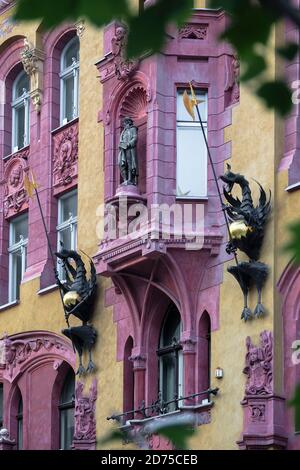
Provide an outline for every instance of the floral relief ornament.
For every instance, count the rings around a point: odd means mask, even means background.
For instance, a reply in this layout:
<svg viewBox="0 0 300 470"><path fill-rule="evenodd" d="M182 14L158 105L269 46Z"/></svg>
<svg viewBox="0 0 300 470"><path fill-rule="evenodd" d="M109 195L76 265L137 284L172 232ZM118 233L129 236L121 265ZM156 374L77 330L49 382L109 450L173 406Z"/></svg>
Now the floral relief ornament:
<svg viewBox="0 0 300 470"><path fill-rule="evenodd" d="M62 185L64 186L70 184L77 175L78 144L78 128L76 124L54 136L54 155L53 159L54 163L54 185Z"/></svg>
<svg viewBox="0 0 300 470"><path fill-rule="evenodd" d="M4 170L4 213L5 217L15 214L19 212L24 208L24 204L28 203L28 197L26 192L24 188L24 177L27 170L27 164L28 150L21 152L16 154L6 162Z"/></svg>
<svg viewBox="0 0 300 470"><path fill-rule="evenodd" d="M261 346L255 346L252 342L250 337L247 337L246 342L247 351L246 356L246 365L243 371L243 373L247 375L247 381L245 391L245 396L256 396L272 394L273 390L273 372L272 368L273 350L273 346L272 333L267 331L263 331L260 336Z"/></svg>
<svg viewBox="0 0 300 470"><path fill-rule="evenodd" d="M94 441L96 438L96 428L95 411L97 395L97 382L95 378L89 390L88 396L83 394L84 384L80 381L76 383L75 394L75 414L74 412L75 421L74 440L79 440Z"/></svg>

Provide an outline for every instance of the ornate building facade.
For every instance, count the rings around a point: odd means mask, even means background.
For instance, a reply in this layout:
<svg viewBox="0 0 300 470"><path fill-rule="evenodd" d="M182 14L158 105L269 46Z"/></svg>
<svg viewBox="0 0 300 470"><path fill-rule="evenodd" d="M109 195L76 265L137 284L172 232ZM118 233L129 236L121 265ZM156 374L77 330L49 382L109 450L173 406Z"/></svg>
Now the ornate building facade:
<svg viewBox="0 0 300 470"><path fill-rule="evenodd" d="M65 24L45 33L40 24L16 24L12 19L13 2L0 1L0 416L0 449L95 449L113 428L113 420L133 436L147 425L189 413L196 431L189 445L194 449L298 449L300 445L292 409L286 406L300 380L300 370L291 347L299 338L299 271L280 249L287 237L285 225L295 218L299 185L298 105L284 122L261 105L249 90L239 84L239 61L231 47L218 39L228 24L224 11L205 8L205 2L196 2L189 21L180 29L170 26L164 50L159 54L128 61L125 52L127 32L125 26L114 21L101 31L84 22ZM269 275L263 291L264 316L241 322L242 300L241 289L227 270L234 256L226 251L228 234L214 176L223 176L227 162L237 174L256 179L272 194L272 213L267 226L260 260L269 265ZM96 267L98 290L92 321L98 337L93 356L97 371L75 379L76 357L72 343L60 333L65 326L64 313L55 280L51 253L62 245L88 255ZM137 137L133 145L139 168L134 166L137 184L122 184L119 165L121 147L125 117L130 118ZM191 81L195 91L212 157L212 167L201 132L183 108L183 93ZM299 79L298 60L285 66L278 64L274 49L269 58L272 73L286 72L290 84ZM46 236L37 198L27 197L25 178L34 174L49 241ZM153 449L171 449L171 444L152 432L146 443ZM273 32L273 43L296 35L290 24ZM254 311L257 293L249 291L249 308ZM57 265L58 274L63 277L63 266ZM107 445L128 448L126 443Z"/></svg>

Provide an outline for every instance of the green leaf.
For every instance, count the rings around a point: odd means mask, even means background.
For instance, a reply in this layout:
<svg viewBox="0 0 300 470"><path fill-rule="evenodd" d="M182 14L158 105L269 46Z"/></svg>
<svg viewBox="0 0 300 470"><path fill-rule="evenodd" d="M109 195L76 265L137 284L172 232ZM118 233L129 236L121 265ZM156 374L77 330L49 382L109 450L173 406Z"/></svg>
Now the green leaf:
<svg viewBox="0 0 300 470"><path fill-rule="evenodd" d="M296 263L300 264L300 222L297 222L289 226L289 230L291 237L291 241L284 247L284 251L290 252L293 257L294 258Z"/></svg>
<svg viewBox="0 0 300 470"><path fill-rule="evenodd" d="M125 22L130 13L127 0L85 0L80 0L79 13L81 17L85 17L89 19L91 23L95 24L97 26L102 26L109 23L114 20L119 19L123 19Z"/></svg>
<svg viewBox="0 0 300 470"><path fill-rule="evenodd" d="M288 404L293 407L295 408L295 429L298 431L300 431L300 385L299 383L296 389L295 394L293 398Z"/></svg>
<svg viewBox="0 0 300 470"><path fill-rule="evenodd" d="M241 77L241 81L247 81L252 79L259 75L266 69L267 65L265 59L260 55L254 53L250 56L246 62L247 66L247 70L245 71Z"/></svg>
<svg viewBox="0 0 300 470"><path fill-rule="evenodd" d="M267 107L275 109L280 115L284 116L289 113L292 107L292 95L291 91L285 82L279 80L277 81L272 81L263 83L257 90L257 94L265 103Z"/></svg>
<svg viewBox="0 0 300 470"><path fill-rule="evenodd" d="M166 38L166 27L170 22L174 22L178 25L182 24L191 14L191 10L193 6L193 0L158 0L153 4L146 8L140 16L132 16L129 20L129 31L127 51L128 57L136 57L141 55L145 52L150 51L154 53L160 51Z"/></svg>
<svg viewBox="0 0 300 470"><path fill-rule="evenodd" d="M80 0L53 0L49 1L33 0L19 0L15 15L15 20L23 20L44 19L44 25L49 28L58 24L68 19L78 19L78 11Z"/></svg>
<svg viewBox="0 0 300 470"><path fill-rule="evenodd" d="M102 445L104 445L113 442L124 442L125 437L124 433L120 430L119 429L115 429L106 435L101 439L99 440L99 444Z"/></svg>
<svg viewBox="0 0 300 470"><path fill-rule="evenodd" d="M276 49L278 54L287 60L291 61L292 60L293 60L296 55L299 51L299 45L295 43L290 43L282 47L279 47Z"/></svg>
<svg viewBox="0 0 300 470"><path fill-rule="evenodd" d="M177 425L168 426L164 427L161 427L156 433L172 441L173 445L177 449L183 450L188 448L187 440L195 433L195 429L188 425L184 424L179 424Z"/></svg>

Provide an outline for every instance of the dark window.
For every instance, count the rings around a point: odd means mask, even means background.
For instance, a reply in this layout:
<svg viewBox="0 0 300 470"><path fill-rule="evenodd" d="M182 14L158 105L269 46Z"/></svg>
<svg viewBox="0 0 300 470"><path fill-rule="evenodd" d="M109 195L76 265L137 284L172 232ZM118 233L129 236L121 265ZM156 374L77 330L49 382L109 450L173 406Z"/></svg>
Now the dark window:
<svg viewBox="0 0 300 470"><path fill-rule="evenodd" d="M22 396L19 400L18 406L17 421L17 446L18 450L24 449L23 448L23 405Z"/></svg>
<svg viewBox="0 0 300 470"><path fill-rule="evenodd" d="M64 385L62 391L60 399L59 409L60 415L60 449L65 450L70 450L72 444L74 432L74 411L75 399L74 395L75 387L75 377L74 373L71 369L66 377Z"/></svg>
<svg viewBox="0 0 300 470"><path fill-rule="evenodd" d="M0 383L0 428L4 427L3 426L3 384Z"/></svg>
<svg viewBox="0 0 300 470"><path fill-rule="evenodd" d="M176 400L183 395L183 363L182 348L179 341L180 341L181 321L180 315L176 307L172 306L168 311L164 321L160 336L159 348L157 352L159 359L159 393L162 400L166 405L166 411L173 411L178 408L178 400L174 403L167 403L173 400Z"/></svg>

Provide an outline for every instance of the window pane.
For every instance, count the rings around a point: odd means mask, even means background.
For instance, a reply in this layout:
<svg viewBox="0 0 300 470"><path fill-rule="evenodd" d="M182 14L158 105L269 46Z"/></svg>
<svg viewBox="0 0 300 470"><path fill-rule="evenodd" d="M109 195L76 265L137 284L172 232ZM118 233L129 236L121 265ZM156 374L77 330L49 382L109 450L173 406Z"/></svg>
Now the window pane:
<svg viewBox="0 0 300 470"><path fill-rule="evenodd" d="M189 121L193 122L193 120L189 113L187 111L184 105L183 100L183 96L184 90L178 90L177 95L177 121ZM196 97L199 101L200 100L204 102L199 104L199 109L201 117L201 118L205 123L207 120L207 94L208 93L195 90ZM190 94L189 89L187 86L187 91L190 96ZM196 115L196 109L195 111L195 117ZM198 121L198 119L196 116L196 120Z"/></svg>
<svg viewBox="0 0 300 470"><path fill-rule="evenodd" d="M172 400L175 398L175 379L176 381L175 372L175 357L173 353L166 355L162 356L161 360L162 372L162 394L164 402ZM169 411L175 410L175 404L169 404Z"/></svg>
<svg viewBox="0 0 300 470"><path fill-rule="evenodd" d="M60 415L60 448L64 450L67 450L71 449L74 433L74 408L70 408L70 409L61 410Z"/></svg>
<svg viewBox="0 0 300 470"><path fill-rule="evenodd" d="M16 300L20 298L20 286L22 279L23 275L22 268L22 257L21 250L18 250L11 255L12 257L12 269L11 280L12 284L11 289L12 297L11 301Z"/></svg>
<svg viewBox="0 0 300 470"><path fill-rule="evenodd" d="M69 250L72 248L71 241L71 231L70 227L65 228L67 229L62 229L60 232L60 241L65 249ZM60 250L60 247L59 248Z"/></svg>
<svg viewBox="0 0 300 470"><path fill-rule="evenodd" d="M185 127L178 126L177 129L177 189L176 187L177 196L188 197L203 197L207 195L207 152L204 139L200 129L191 126Z"/></svg>
<svg viewBox="0 0 300 470"><path fill-rule="evenodd" d="M76 217L77 215L77 193L73 193L73 194L69 196L62 199L61 200L61 215L60 213L61 220L58 222L61 223L67 221L72 217Z"/></svg>
<svg viewBox="0 0 300 470"><path fill-rule="evenodd" d="M23 403L22 398L21 398L18 405L18 410L17 421L18 425L17 434L17 446L18 450L24 449L23 448Z"/></svg>
<svg viewBox="0 0 300 470"><path fill-rule="evenodd" d="M61 395L60 400L60 404L64 404L69 403L74 399L75 381L75 377L73 371L70 371L67 376L65 380L64 386Z"/></svg>
<svg viewBox="0 0 300 470"><path fill-rule="evenodd" d="M180 316L177 310L173 309L169 311L169 313L163 327L162 335L161 340L161 345L159 346L163 347L172 345L174 340L178 342L180 338Z"/></svg>
<svg viewBox="0 0 300 470"><path fill-rule="evenodd" d="M27 239L28 237L28 216L24 217L17 218L12 222L13 228L13 237L12 244L18 243L20 240L21 235L23 239Z"/></svg>
<svg viewBox="0 0 300 470"><path fill-rule="evenodd" d="M24 72L22 75L17 78L15 84L16 82L15 90L14 99L16 99L22 96L25 89L25 92L29 92L29 76Z"/></svg>
<svg viewBox="0 0 300 470"><path fill-rule="evenodd" d="M25 143L25 106L23 105L15 109L15 138L14 147L17 146L19 150L20 148L24 147Z"/></svg>
<svg viewBox="0 0 300 470"><path fill-rule="evenodd" d="M0 429L2 428L3 424L3 384L0 384Z"/></svg>
<svg viewBox="0 0 300 470"><path fill-rule="evenodd" d="M79 40L77 37L68 48L68 45L67 48L64 58L64 69L68 68L69 67L73 64L73 60L74 58L77 63L79 60Z"/></svg>
<svg viewBox="0 0 300 470"><path fill-rule="evenodd" d="M74 79L73 75L64 79L64 114L63 118L65 119L66 118L68 122L74 118Z"/></svg>

